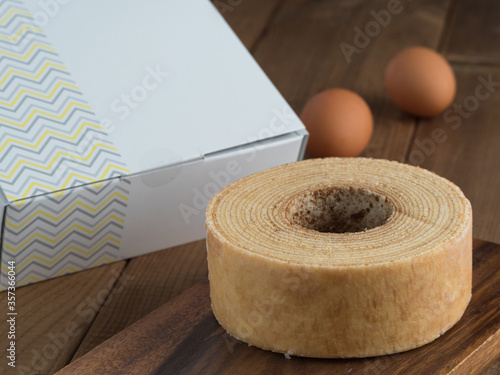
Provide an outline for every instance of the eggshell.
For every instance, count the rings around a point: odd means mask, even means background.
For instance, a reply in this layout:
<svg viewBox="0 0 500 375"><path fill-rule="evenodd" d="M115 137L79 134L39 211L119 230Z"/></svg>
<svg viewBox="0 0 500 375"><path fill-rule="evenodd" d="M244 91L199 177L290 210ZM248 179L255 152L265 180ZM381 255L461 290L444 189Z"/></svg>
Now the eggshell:
<svg viewBox="0 0 500 375"><path fill-rule="evenodd" d="M443 56L431 49L423 47L412 47L400 51L388 64L385 71L385 87L390 98L400 109L410 114L422 117L434 116L444 111L454 99L456 91L456 81L452 68Z"/></svg>
<svg viewBox="0 0 500 375"><path fill-rule="evenodd" d="M373 117L368 105L357 93L344 89L337 88L323 91L314 96L308 101L303 109L300 117L310 134L307 149L308 153L316 157L327 157L331 156L348 157L357 156L361 154L367 145L371 137L373 129Z"/></svg>

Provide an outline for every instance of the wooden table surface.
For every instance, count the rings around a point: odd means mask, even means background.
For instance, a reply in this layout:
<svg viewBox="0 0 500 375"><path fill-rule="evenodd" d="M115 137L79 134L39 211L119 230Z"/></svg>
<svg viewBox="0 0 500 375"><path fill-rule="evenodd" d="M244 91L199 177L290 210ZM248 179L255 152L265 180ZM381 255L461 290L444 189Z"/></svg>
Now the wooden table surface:
<svg viewBox="0 0 500 375"><path fill-rule="evenodd" d="M217 7L258 62L292 107L299 113L308 98L324 88L342 87L354 90L363 96L371 106L375 119L374 135L364 155L407 162L432 170L456 183L472 202L474 217L474 237L500 243L500 92L500 28L498 23L500 1L436 0L401 1L400 12L392 15L386 25L373 30L368 44L351 54L349 63L338 45L344 42L354 46L355 28L364 29L374 18L374 13L387 9L388 1L332 0L217 0ZM8 368L6 358L2 354L0 374L52 374L198 282L207 278L207 266L204 240L21 288L17 290L17 369ZM410 45L422 45L437 49L450 61L457 76L456 112L446 118L418 119L402 113L389 102L383 88L383 70L390 57L402 48ZM441 128L447 139L438 144L432 136L435 128ZM487 370L484 375L500 374L500 360ZM7 295L0 293L0 313L6 313ZM490 81L483 89L481 99L474 99L478 85ZM0 337L7 338L7 325L4 321L0 326ZM6 353L6 339L1 339L0 349Z"/></svg>

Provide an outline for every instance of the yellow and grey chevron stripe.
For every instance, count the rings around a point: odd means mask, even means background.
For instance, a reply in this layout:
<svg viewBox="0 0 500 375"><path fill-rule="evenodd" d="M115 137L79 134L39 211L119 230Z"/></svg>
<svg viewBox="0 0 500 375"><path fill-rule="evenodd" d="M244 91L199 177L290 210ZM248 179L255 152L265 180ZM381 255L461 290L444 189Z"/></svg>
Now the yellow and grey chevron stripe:
<svg viewBox="0 0 500 375"><path fill-rule="evenodd" d="M65 191L61 195L52 194L23 200L21 204L14 204L6 207L3 238L3 246L1 259L2 277L1 288L5 290L8 270L8 262L15 260L17 285L20 286L122 259L119 251L125 221L130 185L130 180L116 178L97 184L92 184Z"/></svg>
<svg viewBox="0 0 500 375"><path fill-rule="evenodd" d="M131 182L121 177L128 172L124 163L75 82L44 34L34 23L32 17L19 0L0 0L0 199L2 232L0 261L2 269L0 287L5 288L9 261L15 260L17 285L23 285L96 266L123 258L119 252L124 225Z"/></svg>
<svg viewBox="0 0 500 375"><path fill-rule="evenodd" d="M2 0L0 4L0 187L9 202L51 192L58 192L64 189L119 176L128 172L117 150L102 127L75 82L44 34L34 23L30 14L23 6L22 1Z"/></svg>

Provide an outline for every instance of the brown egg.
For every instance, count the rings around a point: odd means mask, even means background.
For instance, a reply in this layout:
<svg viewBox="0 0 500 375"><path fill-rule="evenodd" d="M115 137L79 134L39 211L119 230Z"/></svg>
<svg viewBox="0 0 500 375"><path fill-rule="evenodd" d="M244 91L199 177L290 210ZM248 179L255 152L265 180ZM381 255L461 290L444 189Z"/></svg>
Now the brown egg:
<svg viewBox="0 0 500 375"><path fill-rule="evenodd" d="M456 92L456 81L452 68L443 56L431 49L423 47L412 47L400 51L388 64L385 71L385 87L390 98L400 109L413 115L424 117L434 116L444 111L452 102Z"/></svg>
<svg viewBox="0 0 500 375"><path fill-rule="evenodd" d="M327 157L331 156L348 157L357 156L361 154L367 145L371 137L373 129L373 116L367 103L357 94L349 90L336 88L323 91L311 98L304 107L300 116L310 134L308 142L307 151L314 157Z"/></svg>

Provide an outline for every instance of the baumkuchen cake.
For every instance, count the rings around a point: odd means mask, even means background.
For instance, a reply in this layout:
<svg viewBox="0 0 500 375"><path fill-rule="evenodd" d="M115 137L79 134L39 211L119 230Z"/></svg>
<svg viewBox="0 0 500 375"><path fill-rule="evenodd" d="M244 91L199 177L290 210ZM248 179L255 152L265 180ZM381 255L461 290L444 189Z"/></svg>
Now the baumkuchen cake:
<svg viewBox="0 0 500 375"><path fill-rule="evenodd" d="M433 341L453 326L461 317L471 297L472 247L472 214L470 204L458 187L449 181L427 170L391 161L359 158L328 158L308 160L276 167L239 180L223 189L210 201L206 215L207 243L211 302L214 315L229 334L247 343L267 350L301 356L330 358L375 356L409 350Z"/></svg>

